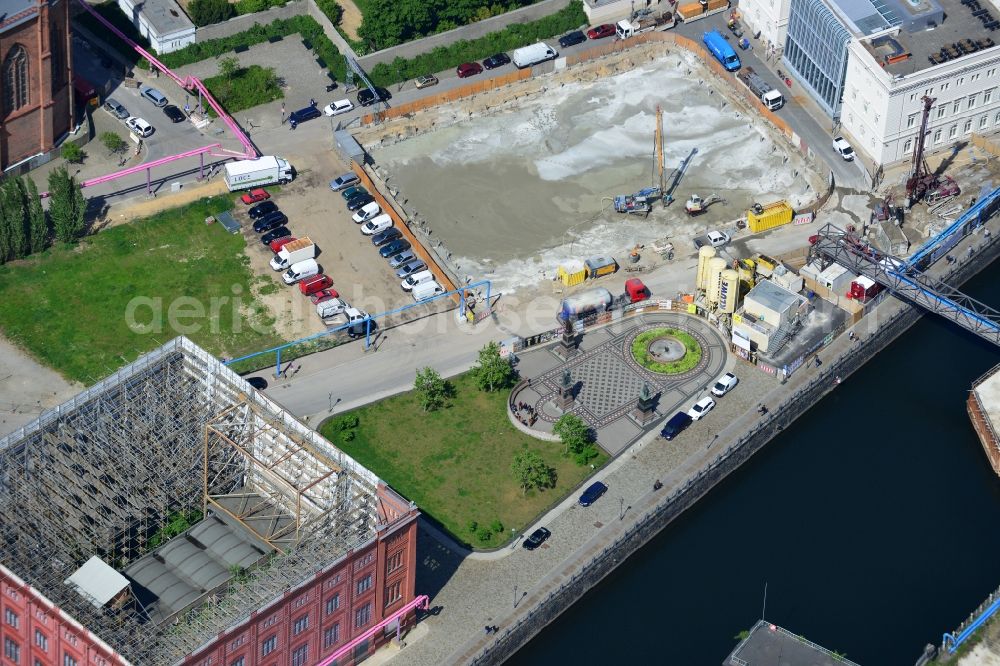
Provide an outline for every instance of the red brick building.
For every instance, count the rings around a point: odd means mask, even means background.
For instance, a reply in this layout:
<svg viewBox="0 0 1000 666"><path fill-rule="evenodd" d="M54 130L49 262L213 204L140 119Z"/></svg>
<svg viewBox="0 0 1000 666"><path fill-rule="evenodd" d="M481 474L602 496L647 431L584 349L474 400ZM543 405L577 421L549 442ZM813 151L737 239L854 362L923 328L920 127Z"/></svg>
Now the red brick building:
<svg viewBox="0 0 1000 666"><path fill-rule="evenodd" d="M0 170L36 155L48 152L73 127L73 99L69 10L70 0L0 0Z"/></svg>

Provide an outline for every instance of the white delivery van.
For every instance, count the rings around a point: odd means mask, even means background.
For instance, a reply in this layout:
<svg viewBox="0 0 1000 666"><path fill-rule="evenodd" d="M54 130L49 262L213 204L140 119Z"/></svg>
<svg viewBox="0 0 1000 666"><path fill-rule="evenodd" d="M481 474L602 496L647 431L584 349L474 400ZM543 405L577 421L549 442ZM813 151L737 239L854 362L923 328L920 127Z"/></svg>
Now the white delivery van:
<svg viewBox="0 0 1000 666"><path fill-rule="evenodd" d="M371 235L380 233L393 226L393 219L387 214L383 214L373 218L364 224L361 228L362 233L366 235Z"/></svg>
<svg viewBox="0 0 1000 666"><path fill-rule="evenodd" d="M402 280L401 286L404 291L411 291L414 286L430 281L434 280L434 275L428 270L424 270L411 275Z"/></svg>
<svg viewBox="0 0 1000 666"><path fill-rule="evenodd" d="M430 280L416 285L412 288L411 293L415 301L419 302L440 294L444 293L444 289L434 280Z"/></svg>
<svg viewBox="0 0 1000 666"><path fill-rule="evenodd" d="M282 273L282 277L285 283L290 285L296 283L304 278L313 276L319 274L319 267L315 259L308 259L294 264L286 271Z"/></svg>
<svg viewBox="0 0 1000 666"><path fill-rule="evenodd" d="M352 218L355 223L361 224L373 218L381 213L381 209L378 203L373 201L365 205L354 214Z"/></svg>
<svg viewBox="0 0 1000 666"><path fill-rule="evenodd" d="M329 318L343 313L348 307L346 303L338 298L332 298L317 303L316 308L317 314L322 318Z"/></svg>

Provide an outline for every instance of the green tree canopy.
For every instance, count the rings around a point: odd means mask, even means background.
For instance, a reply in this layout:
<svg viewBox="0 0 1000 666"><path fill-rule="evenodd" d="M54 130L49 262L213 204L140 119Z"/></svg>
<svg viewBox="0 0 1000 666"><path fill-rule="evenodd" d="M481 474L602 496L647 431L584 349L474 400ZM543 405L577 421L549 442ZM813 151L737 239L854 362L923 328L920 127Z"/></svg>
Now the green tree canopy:
<svg viewBox="0 0 1000 666"><path fill-rule="evenodd" d="M50 172L48 180L50 199L50 206L49 211L55 235L57 239L63 242L71 242L78 238L84 230L85 222L84 217L86 206L86 201L78 185L73 177L69 175L64 166Z"/></svg>
<svg viewBox="0 0 1000 666"><path fill-rule="evenodd" d="M425 411L433 411L444 406L447 395L447 385L438 372L429 366L417 370L414 388L418 395Z"/></svg>
<svg viewBox="0 0 1000 666"><path fill-rule="evenodd" d="M47 247L51 234L51 227L47 216L43 208L36 185L31 178L18 179L26 201L28 218L28 232L29 248L31 253L40 252Z"/></svg>
<svg viewBox="0 0 1000 666"><path fill-rule="evenodd" d="M528 490L535 488L540 489L554 487L556 480L555 470L547 464L539 454L533 451L526 449L515 454L511 467L512 472L523 493L526 494Z"/></svg>
<svg viewBox="0 0 1000 666"><path fill-rule="evenodd" d="M221 22L226 20L233 16L236 11L231 4L226 0L192 0L188 6L188 10L195 25L199 27Z"/></svg>
<svg viewBox="0 0 1000 666"><path fill-rule="evenodd" d="M509 359L500 356L500 345L496 342L490 342L479 351L478 359L473 371L480 389L491 392L497 390L510 387L515 381L517 374Z"/></svg>

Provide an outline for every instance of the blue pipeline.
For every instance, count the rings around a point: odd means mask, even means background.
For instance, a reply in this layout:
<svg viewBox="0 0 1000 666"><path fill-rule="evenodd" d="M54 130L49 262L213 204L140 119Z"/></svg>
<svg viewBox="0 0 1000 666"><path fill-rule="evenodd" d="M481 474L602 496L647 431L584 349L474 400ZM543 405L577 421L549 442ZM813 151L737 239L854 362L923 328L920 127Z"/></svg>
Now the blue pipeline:
<svg viewBox="0 0 1000 666"><path fill-rule="evenodd" d="M926 243L906 261L906 268L912 268L916 265L946 239L963 228L974 218L978 221L976 226L986 221L979 218L984 209L990 205L1000 194L1000 186L988 195L975 204L958 219L935 237Z"/></svg>
<svg viewBox="0 0 1000 666"><path fill-rule="evenodd" d="M1000 608L1000 599L997 599L971 624L956 637L947 632L943 636L942 643L947 646L948 654L953 654L962 643L967 639Z"/></svg>
<svg viewBox="0 0 1000 666"><path fill-rule="evenodd" d="M905 276L894 272L888 272L889 275L919 291L944 306L958 313L962 313L996 332L1000 332L1000 324L977 314L946 298L942 297Z"/></svg>
<svg viewBox="0 0 1000 666"><path fill-rule="evenodd" d="M446 292L422 301L370 316L364 320L365 328L365 343L366 349L370 347L371 321L398 313L458 294L460 299L460 306L464 306L465 302L464 294L466 290L482 286L486 286L486 302L489 303L491 299L491 280L482 280L465 286L459 289ZM281 351L290 347L318 339L346 329L357 324L349 322L334 328L306 337L274 347L225 361L226 366L265 354L275 353L276 357L276 376L280 373L281 365Z"/></svg>

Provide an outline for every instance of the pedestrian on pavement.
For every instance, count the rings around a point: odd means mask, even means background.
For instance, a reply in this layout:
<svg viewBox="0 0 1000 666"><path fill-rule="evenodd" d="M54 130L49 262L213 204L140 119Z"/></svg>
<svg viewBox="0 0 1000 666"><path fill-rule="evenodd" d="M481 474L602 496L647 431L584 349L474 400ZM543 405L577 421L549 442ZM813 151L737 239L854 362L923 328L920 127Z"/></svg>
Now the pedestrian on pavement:
<svg viewBox="0 0 1000 666"><path fill-rule="evenodd" d="M291 130L295 130L297 125L297 121L294 119L290 119L289 121L289 125Z"/></svg>

